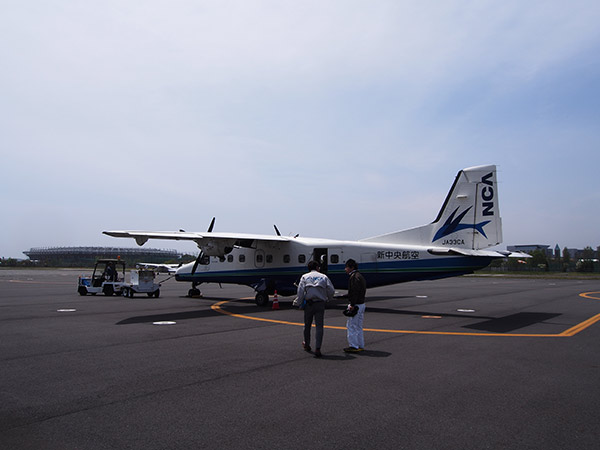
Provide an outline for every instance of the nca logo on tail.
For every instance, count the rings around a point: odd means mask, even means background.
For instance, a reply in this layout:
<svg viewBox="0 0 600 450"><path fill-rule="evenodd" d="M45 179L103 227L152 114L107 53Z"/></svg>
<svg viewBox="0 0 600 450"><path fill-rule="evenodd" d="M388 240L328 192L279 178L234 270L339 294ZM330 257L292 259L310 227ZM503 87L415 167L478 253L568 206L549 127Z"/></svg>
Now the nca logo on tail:
<svg viewBox="0 0 600 450"><path fill-rule="evenodd" d="M494 209L494 189L493 182L489 179L493 177L493 173L490 173L481 178L481 183L487 185L482 188L481 193L483 210L482 215L485 216L493 216L494 214L493 207Z"/></svg>
<svg viewBox="0 0 600 450"><path fill-rule="evenodd" d="M491 220L483 221L479 223L465 224L461 222L467 214L473 208L470 206L459 214L460 207L457 207L448 217L444 223L439 229L431 242L435 242L451 234L467 229L473 229L479 232L487 239L484 227L491 222ZM482 216L494 216L494 184L492 180L493 176L493 171L481 177L481 182L484 186L480 189L482 202ZM464 245L464 240L460 239L450 239L444 241L442 245Z"/></svg>

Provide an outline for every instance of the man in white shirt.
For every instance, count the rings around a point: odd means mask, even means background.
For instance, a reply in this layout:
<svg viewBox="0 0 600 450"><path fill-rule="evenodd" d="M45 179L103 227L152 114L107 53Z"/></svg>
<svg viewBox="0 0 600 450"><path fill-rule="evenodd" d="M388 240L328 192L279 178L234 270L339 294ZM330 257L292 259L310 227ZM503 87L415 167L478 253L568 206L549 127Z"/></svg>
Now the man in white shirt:
<svg viewBox="0 0 600 450"><path fill-rule="evenodd" d="M304 336L303 347L307 352L311 352L310 342L310 338L312 323L314 318L316 328L315 347L315 357L321 357L321 347L323 336L324 317L325 305L327 301L332 300L335 290L330 280L326 275L319 272L320 267L317 261L309 261L308 266L309 272L302 276L298 285L297 296L297 302L300 307L304 304Z"/></svg>

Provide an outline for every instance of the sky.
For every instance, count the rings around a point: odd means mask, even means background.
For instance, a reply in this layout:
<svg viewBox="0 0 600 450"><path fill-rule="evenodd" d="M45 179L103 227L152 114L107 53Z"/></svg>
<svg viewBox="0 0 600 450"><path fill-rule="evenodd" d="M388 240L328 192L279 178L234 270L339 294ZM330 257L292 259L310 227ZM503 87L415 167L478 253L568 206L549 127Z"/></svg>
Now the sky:
<svg viewBox="0 0 600 450"><path fill-rule="evenodd" d="M0 8L0 208L0 256L19 258L31 247L90 246L136 246L133 241L103 236L103 230L204 231L216 216L215 231L271 234L275 223L283 234L340 239L358 239L430 223L435 218L459 169L478 165L497 164L504 242L500 246L536 243L571 248L600 247L600 182L600 2L590 0L552 1L255 0L169 0L78 2L62 0L4 0ZM195 244L153 240L145 246L195 252Z"/></svg>

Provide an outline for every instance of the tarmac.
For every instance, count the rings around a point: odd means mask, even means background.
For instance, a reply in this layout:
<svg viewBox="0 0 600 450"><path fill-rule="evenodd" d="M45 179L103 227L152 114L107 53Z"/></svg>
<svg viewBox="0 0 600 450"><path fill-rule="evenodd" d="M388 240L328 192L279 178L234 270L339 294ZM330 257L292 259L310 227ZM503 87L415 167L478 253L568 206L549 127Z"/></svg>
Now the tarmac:
<svg viewBox="0 0 600 450"><path fill-rule="evenodd" d="M46 270L0 270L0 449L200 449L204 448L285 449L598 449L600 434L600 281L472 277L403 284L368 290L365 323L366 351L347 355L343 297L334 301L326 311L322 359L301 349L303 313L291 307L291 298L279 298L280 310L255 307L253 290L242 286L201 285L204 298L185 297L190 285L169 280L162 285L160 298L79 296L76 291L78 271L66 269Z"/></svg>

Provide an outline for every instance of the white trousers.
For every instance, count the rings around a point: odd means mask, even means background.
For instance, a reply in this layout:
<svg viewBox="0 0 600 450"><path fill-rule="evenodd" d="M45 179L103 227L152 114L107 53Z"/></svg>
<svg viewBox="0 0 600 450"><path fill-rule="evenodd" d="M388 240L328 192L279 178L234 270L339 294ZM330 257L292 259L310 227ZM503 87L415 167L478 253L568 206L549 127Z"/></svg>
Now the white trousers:
<svg viewBox="0 0 600 450"><path fill-rule="evenodd" d="M364 349L365 344L364 343L363 327L364 315L366 306L363 302L363 304L358 305L358 311L356 315L347 319L347 337L349 346L351 347Z"/></svg>

